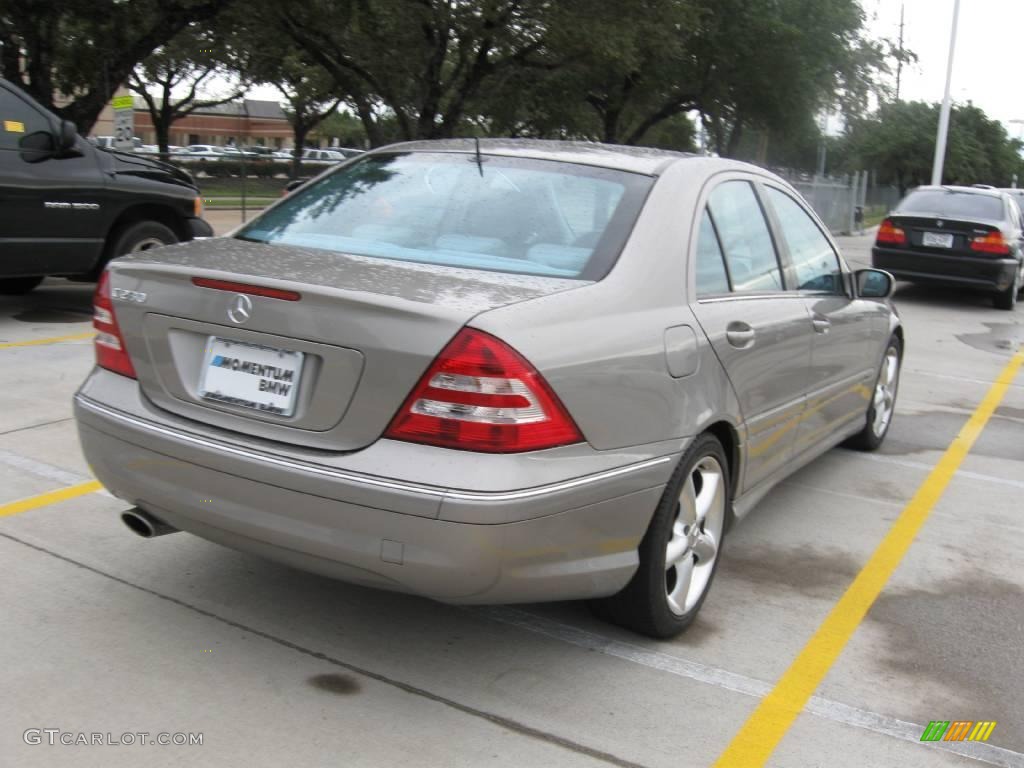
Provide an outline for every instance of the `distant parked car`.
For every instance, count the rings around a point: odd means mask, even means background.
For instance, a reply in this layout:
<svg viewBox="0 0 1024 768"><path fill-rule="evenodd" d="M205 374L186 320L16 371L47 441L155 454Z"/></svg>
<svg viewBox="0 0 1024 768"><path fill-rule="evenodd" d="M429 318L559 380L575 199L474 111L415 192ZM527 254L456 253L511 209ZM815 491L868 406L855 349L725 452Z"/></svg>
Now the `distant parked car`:
<svg viewBox="0 0 1024 768"><path fill-rule="evenodd" d="M231 145L220 147L227 159L255 158L259 157L258 153L246 149L242 149L236 146Z"/></svg>
<svg viewBox="0 0 1024 768"><path fill-rule="evenodd" d="M880 225L872 253L872 266L888 271L899 279L924 284L948 285L982 289L994 294L994 304L998 309L1012 310L1024 285L1024 222L1019 208L1006 192L983 187L929 186L912 190Z"/></svg>
<svg viewBox="0 0 1024 768"><path fill-rule="evenodd" d="M346 158L340 153L336 151L307 148L303 150L302 159L303 163L322 164L334 164L342 161Z"/></svg>
<svg viewBox="0 0 1024 768"><path fill-rule="evenodd" d="M271 158L276 154L274 149L271 147L256 145L248 146L243 148L245 152L259 158Z"/></svg>
<svg viewBox="0 0 1024 768"><path fill-rule="evenodd" d="M115 137L111 136L95 136L88 140L95 146L105 149L118 149L115 145ZM132 137L133 149L137 151L144 145L140 137Z"/></svg>
<svg viewBox="0 0 1024 768"><path fill-rule="evenodd" d="M185 148L186 150L182 159L192 161L220 160L225 155L223 148L215 145L199 144L192 144Z"/></svg>

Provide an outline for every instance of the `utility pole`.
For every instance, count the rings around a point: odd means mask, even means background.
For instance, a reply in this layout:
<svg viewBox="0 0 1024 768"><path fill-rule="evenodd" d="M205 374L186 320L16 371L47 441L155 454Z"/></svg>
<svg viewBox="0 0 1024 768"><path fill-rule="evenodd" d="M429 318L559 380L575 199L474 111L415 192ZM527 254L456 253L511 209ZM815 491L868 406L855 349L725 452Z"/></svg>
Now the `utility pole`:
<svg viewBox="0 0 1024 768"><path fill-rule="evenodd" d="M899 29L898 52L896 80L895 99L898 103L900 99L901 79L901 74L903 65L904 47L904 20L905 4L901 2L901 8Z"/></svg>
<svg viewBox="0 0 1024 768"><path fill-rule="evenodd" d="M950 111L950 92L959 14L960 0L954 0L953 20L952 24L945 87L944 98L940 114L931 182L933 186L941 185L948 130Z"/></svg>

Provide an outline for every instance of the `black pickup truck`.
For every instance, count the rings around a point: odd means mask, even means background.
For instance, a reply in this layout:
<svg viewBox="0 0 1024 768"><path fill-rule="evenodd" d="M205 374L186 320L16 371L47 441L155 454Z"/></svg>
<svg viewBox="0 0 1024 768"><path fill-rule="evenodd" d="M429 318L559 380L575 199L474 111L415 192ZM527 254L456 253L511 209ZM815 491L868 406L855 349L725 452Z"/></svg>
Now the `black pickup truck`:
<svg viewBox="0 0 1024 768"><path fill-rule="evenodd" d="M61 120L38 104L16 86L0 78L0 294L28 293L47 276L64 276L79 279L94 279L108 260L123 254L213 234L209 225L201 217L201 197L189 174L171 165L130 153L99 149L78 135L72 122Z"/></svg>

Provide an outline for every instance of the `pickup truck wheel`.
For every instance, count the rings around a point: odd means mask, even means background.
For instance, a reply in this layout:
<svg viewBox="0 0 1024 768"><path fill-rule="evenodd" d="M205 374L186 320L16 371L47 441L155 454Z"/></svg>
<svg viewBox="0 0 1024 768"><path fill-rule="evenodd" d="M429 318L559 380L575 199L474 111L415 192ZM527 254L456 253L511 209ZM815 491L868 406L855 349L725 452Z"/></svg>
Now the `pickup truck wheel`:
<svg viewBox="0 0 1024 768"><path fill-rule="evenodd" d="M0 295L22 295L31 291L42 282L43 277L40 276L36 277L24 277L0 279Z"/></svg>
<svg viewBox="0 0 1024 768"><path fill-rule="evenodd" d="M110 252L112 258L131 253L139 252L171 244L177 243L179 239L172 230L163 224L153 221L143 221L129 225L120 231L115 237L114 244Z"/></svg>

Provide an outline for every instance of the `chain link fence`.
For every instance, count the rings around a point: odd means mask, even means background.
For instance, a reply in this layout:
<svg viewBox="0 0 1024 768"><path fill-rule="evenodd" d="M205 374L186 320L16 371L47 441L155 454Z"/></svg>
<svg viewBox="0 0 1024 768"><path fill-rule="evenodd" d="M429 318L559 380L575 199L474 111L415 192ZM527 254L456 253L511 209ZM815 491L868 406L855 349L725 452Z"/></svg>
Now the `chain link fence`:
<svg viewBox="0 0 1024 768"><path fill-rule="evenodd" d="M804 174L799 175L773 169L785 177L803 196L833 234L848 234L859 232L875 224L900 201L899 190L894 187L874 185L871 181L871 175L867 171L836 177Z"/></svg>

